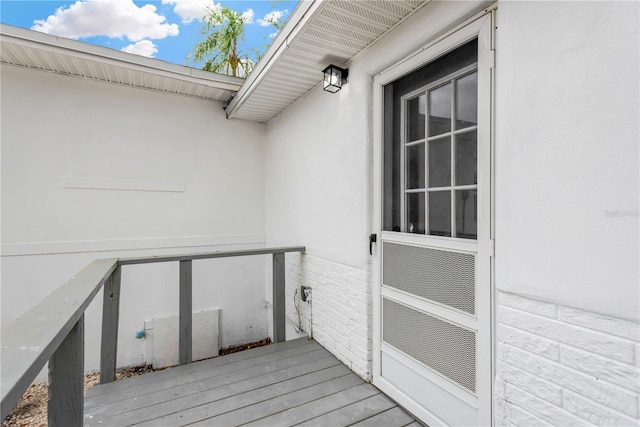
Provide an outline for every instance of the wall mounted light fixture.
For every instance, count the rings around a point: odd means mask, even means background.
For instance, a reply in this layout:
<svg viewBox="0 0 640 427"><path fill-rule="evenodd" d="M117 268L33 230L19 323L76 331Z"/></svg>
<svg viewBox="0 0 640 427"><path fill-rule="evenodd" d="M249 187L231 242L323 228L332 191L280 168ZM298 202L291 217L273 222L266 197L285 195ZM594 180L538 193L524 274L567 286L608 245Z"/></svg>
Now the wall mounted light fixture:
<svg viewBox="0 0 640 427"><path fill-rule="evenodd" d="M324 75L323 88L326 91L333 93L335 93L341 89L344 83L348 82L348 69L344 69L332 64L323 70Z"/></svg>

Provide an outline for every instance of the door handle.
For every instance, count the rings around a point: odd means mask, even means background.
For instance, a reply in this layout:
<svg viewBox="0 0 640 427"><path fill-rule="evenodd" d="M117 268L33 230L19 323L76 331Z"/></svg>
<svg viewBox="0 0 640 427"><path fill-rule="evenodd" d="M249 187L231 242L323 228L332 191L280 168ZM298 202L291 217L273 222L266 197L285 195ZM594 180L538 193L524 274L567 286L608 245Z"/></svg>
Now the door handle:
<svg viewBox="0 0 640 427"><path fill-rule="evenodd" d="M369 247L370 255L372 255L372 251L373 243L376 243L377 241L377 236L375 233L371 233L369 237Z"/></svg>

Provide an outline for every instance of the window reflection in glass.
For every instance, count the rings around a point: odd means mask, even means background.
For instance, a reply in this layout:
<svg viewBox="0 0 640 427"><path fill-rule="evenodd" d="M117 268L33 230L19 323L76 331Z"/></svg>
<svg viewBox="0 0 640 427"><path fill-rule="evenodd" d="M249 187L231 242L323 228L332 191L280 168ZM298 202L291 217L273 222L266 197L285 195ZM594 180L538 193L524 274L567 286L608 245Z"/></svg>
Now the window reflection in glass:
<svg viewBox="0 0 640 427"><path fill-rule="evenodd" d="M428 141L429 147L429 178L428 185L430 188L448 186L451 184L451 154L450 137L449 137Z"/></svg>
<svg viewBox="0 0 640 427"><path fill-rule="evenodd" d="M408 189L425 188L425 152L424 143L419 143L419 144L408 146L406 149L406 168L407 166L406 177L407 180L406 187Z"/></svg>
<svg viewBox="0 0 640 427"><path fill-rule="evenodd" d="M429 229L429 234L439 236L451 236L451 191L438 191L428 193Z"/></svg>
<svg viewBox="0 0 640 427"><path fill-rule="evenodd" d="M456 185L466 185L477 184L477 142L476 131L473 131L456 135L456 160L455 164L456 172Z"/></svg>
<svg viewBox="0 0 640 427"><path fill-rule="evenodd" d="M475 204L470 211L467 203L461 199L463 190L455 186L465 186L465 190L473 190L477 184L477 153L475 129L467 129L476 125L478 115L477 72L472 69L477 60L478 41L474 39L384 87L383 173L383 229L390 231L451 236L459 224L463 235L473 236L472 226L467 223L467 218L475 212Z"/></svg>
<svg viewBox="0 0 640 427"><path fill-rule="evenodd" d="M452 131L451 130L451 113L452 91L452 83L447 84L429 92L429 136L433 136Z"/></svg>
<svg viewBox="0 0 640 427"><path fill-rule="evenodd" d="M413 98L407 101L407 134L408 142L419 140L424 138L425 134L425 109L426 95L423 94L418 97Z"/></svg>
<svg viewBox="0 0 640 427"><path fill-rule="evenodd" d="M474 72L457 80L456 105L456 129L460 129L471 126L477 125L477 72Z"/></svg>
<svg viewBox="0 0 640 427"><path fill-rule="evenodd" d="M406 232L417 234L425 234L425 195L424 191L419 193L410 193L406 194L406 216L407 220L406 227Z"/></svg>
<svg viewBox="0 0 640 427"><path fill-rule="evenodd" d="M477 190L460 190L456 191L456 237L470 239L477 239Z"/></svg>

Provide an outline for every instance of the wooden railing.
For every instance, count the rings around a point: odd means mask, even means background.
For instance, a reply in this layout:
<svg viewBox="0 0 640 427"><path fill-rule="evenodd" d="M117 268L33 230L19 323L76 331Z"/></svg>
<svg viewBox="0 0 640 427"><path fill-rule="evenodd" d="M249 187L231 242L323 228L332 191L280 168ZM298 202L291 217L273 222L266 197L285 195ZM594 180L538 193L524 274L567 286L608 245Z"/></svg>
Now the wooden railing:
<svg viewBox="0 0 640 427"><path fill-rule="evenodd" d="M2 329L0 336L1 352L1 420L5 419L48 360L49 364L49 397L48 408L49 426L81 426L83 422L84 398L83 388L84 370L84 312L104 285L102 329L100 361L100 383L115 381L120 294L121 268L127 265L163 262L179 262L180 275L179 322L179 364L187 364L192 362L192 260L273 254L273 342L285 341L285 272L284 253L289 252L305 252L305 247L280 247L272 248L165 256L96 260L73 277L26 313Z"/></svg>

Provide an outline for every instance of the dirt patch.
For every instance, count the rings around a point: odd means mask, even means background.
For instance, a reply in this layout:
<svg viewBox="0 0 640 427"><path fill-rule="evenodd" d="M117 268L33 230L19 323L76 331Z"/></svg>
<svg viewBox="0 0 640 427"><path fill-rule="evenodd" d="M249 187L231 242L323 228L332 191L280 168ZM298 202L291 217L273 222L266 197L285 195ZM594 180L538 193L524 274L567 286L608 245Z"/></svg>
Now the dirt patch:
<svg viewBox="0 0 640 427"><path fill-rule="evenodd" d="M35 426L42 427L47 426L47 383L33 384L28 388L16 407L3 422L1 426Z"/></svg>
<svg viewBox="0 0 640 427"><path fill-rule="evenodd" d="M271 344L270 338L265 338L265 339L255 342L236 346L232 346L224 349L221 349L219 354L222 356L254 348L265 346Z"/></svg>
<svg viewBox="0 0 640 427"><path fill-rule="evenodd" d="M47 402L48 392L47 383L38 383L30 386L27 390L14 409L2 423L2 427L47 427L48 423L47 414ZM150 365L140 367L135 367L122 370L116 373L116 380L137 376L168 368L154 369ZM253 348L269 345L271 342L269 338L259 341L242 345L234 346L220 350L221 356ZM84 391L93 386L99 384L99 373L86 375L84 381Z"/></svg>
<svg viewBox="0 0 640 427"><path fill-rule="evenodd" d="M47 414L48 384L44 383L34 384L29 387L14 409L6 419L2 422L2 427L46 427L48 424ZM134 367L116 372L116 380L136 376L155 371L150 365L142 367ZM99 384L100 380L99 373L85 375L84 384L84 391L93 386Z"/></svg>

